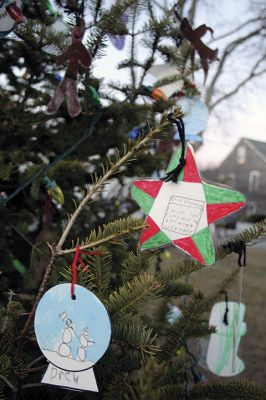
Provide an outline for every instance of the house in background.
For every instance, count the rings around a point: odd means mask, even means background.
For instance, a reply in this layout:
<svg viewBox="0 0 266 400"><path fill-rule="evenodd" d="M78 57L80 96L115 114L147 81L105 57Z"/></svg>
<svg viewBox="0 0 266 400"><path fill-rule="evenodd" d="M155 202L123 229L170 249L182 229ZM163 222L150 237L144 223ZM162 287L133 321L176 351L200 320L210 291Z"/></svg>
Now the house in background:
<svg viewBox="0 0 266 400"><path fill-rule="evenodd" d="M203 171L203 175L209 180L227 185L243 193L247 199L247 206L240 212L239 217L243 220L247 220L255 218L256 216L261 217L266 216L266 142L242 138L225 160L216 169Z"/></svg>

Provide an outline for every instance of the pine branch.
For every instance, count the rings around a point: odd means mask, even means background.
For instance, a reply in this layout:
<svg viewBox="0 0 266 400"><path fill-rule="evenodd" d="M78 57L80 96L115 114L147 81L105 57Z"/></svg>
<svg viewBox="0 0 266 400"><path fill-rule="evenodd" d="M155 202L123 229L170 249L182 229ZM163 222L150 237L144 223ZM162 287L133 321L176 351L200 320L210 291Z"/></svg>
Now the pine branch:
<svg viewBox="0 0 266 400"><path fill-rule="evenodd" d="M132 393L134 385L131 382L131 380L127 373L123 373L118 375L113 379L113 380L108 386L103 396L103 400L127 400L125 399L136 400L132 397L127 397L127 395Z"/></svg>
<svg viewBox="0 0 266 400"><path fill-rule="evenodd" d="M184 398L184 389L182 385L173 384L169 384L163 386L156 390L151 393L151 400L159 400L172 399L176 399L183 400Z"/></svg>
<svg viewBox="0 0 266 400"><path fill-rule="evenodd" d="M266 400L266 390L265 386L257 383L236 380L236 381L225 383L214 383L206 385L195 385L190 393L190 400L203 400L207 399L214 400L228 400L226 399L235 400L259 400Z"/></svg>
<svg viewBox="0 0 266 400"><path fill-rule="evenodd" d="M98 193L103 190L104 185L112 176L118 172L121 167L131 161L136 156L138 152L144 149L152 140L155 137L171 126L165 115L164 115L157 127L150 129L146 135L138 139L134 144L130 146L127 152L125 146L125 154L114 163L110 162L108 170L93 183L92 187L71 216L58 242L58 244L53 246L49 245L52 255L35 301L28 318L19 337L20 342L25 337L31 325L37 305L45 291L52 271L53 265L58 255L62 254L62 247L78 217L87 204L92 198L94 194ZM174 112L174 118L182 115L181 110L177 107ZM95 246L94 242L93 246Z"/></svg>
<svg viewBox="0 0 266 400"><path fill-rule="evenodd" d="M167 284L167 283L179 279L186 274L202 269L205 266L191 259L187 258L182 262L180 262L169 267L167 271L160 272L157 277L162 283ZM263 220L244 230L238 234L233 238L230 239L230 242L239 243L243 242L243 243L247 244L253 241L263 235L266 229L266 219ZM232 254L232 251L227 247L228 241L226 241L216 248L216 260L221 260L228 256Z"/></svg>
<svg viewBox="0 0 266 400"><path fill-rule="evenodd" d="M131 318L127 318L119 321L115 321L112 325L112 341L117 342L122 346L128 346L139 351L142 359L145 360L146 356L150 354L154 354L158 351L158 347L154 344L156 337L153 332L153 330L149 328L141 322L137 322Z"/></svg>
<svg viewBox="0 0 266 400"><path fill-rule="evenodd" d="M134 313L139 312L139 308L145 304L149 300L157 298L159 296L161 287L158 281L157 282L153 275L143 274L140 276L135 278L131 281L127 283L122 286L116 291L112 292L108 299L106 304L109 312L113 319L120 318L124 316L128 313Z"/></svg>
<svg viewBox="0 0 266 400"><path fill-rule="evenodd" d="M87 266L87 271L80 267L77 268L78 272L78 283L92 291L93 291L100 300L104 300L109 291L109 287L112 274L112 259L111 254L104 249L100 248L91 250L96 251L103 253L101 256L88 256L84 261ZM72 270L70 266L63 269L61 275L70 283L72 279Z"/></svg>
<svg viewBox="0 0 266 400"><path fill-rule="evenodd" d="M150 259L152 256L152 254L145 252L134 254L133 252L129 252L128 256L124 262L122 263L122 267L120 276L121 276L122 283L126 284L125 283L131 280L136 276L140 275L149 267L150 263Z"/></svg>
<svg viewBox="0 0 266 400"><path fill-rule="evenodd" d="M166 333L166 343L161 347L162 352L158 356L163 359L171 357L175 352L182 344L185 333L187 328L193 321L198 311L198 305L202 300L203 296L200 292L198 293L194 292L184 305L182 309L182 313L176 322L170 327L168 329Z"/></svg>
<svg viewBox="0 0 266 400"><path fill-rule="evenodd" d="M80 242L78 241L73 248L63 250L58 253L59 255L68 254L75 252L77 244L81 250L85 249L99 246L106 243L124 244L124 240L119 238L124 238L137 232L143 229L144 219L136 219L129 217L126 218L122 218L118 220L109 223L95 229L85 239Z"/></svg>
<svg viewBox="0 0 266 400"><path fill-rule="evenodd" d="M58 254L60 254L61 248L65 241L71 229L77 218L88 202L92 199L93 195L102 191L105 184L112 176L118 172L120 168L128 163L133 161L138 152L144 149L152 140L155 137L161 133L165 130L170 128L171 124L167 120L166 116L163 116L160 123L156 128L150 129L148 133L143 137L142 137L134 143L130 142L128 146L124 146L124 151L122 155L118 154L116 159L114 162L107 158L107 168L103 167L103 174L99 177L96 178L94 183L91 188L87 194L81 202L75 212L72 214L66 227L65 227L61 237L59 240L57 247ZM181 111L178 107L174 112L174 118L182 115Z"/></svg>

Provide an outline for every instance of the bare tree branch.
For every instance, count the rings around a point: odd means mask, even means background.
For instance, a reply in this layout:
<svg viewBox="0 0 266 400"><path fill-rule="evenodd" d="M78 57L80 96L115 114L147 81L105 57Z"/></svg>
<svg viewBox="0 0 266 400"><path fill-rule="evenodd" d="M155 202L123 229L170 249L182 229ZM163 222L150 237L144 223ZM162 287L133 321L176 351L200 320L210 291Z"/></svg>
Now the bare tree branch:
<svg viewBox="0 0 266 400"><path fill-rule="evenodd" d="M215 86L222 73L224 69L225 64L229 56L242 44L248 41L255 36L260 34L263 28L264 27L259 27L245 35L231 42L226 46L222 56L219 63L215 74L206 92L205 97L205 101L208 106L210 105L211 99L213 95Z"/></svg>
<svg viewBox="0 0 266 400"><path fill-rule="evenodd" d="M217 40L223 39L230 36L231 35L238 32L243 28L252 23L257 22L264 19L262 18L264 17L258 18L260 17L254 17L256 18L252 18L242 23L235 28L230 31L227 32L217 37L214 38L209 42L212 43L215 41L219 41Z"/></svg>
<svg viewBox="0 0 266 400"><path fill-rule="evenodd" d="M266 57L266 55L263 55L255 64L250 72L247 77L239 82L235 87L235 88L230 91L216 100L211 104L209 105L209 109L211 110L223 101L227 99L237 93L246 83L255 78L265 73L266 72L266 68L256 72L257 69L262 61L264 61Z"/></svg>

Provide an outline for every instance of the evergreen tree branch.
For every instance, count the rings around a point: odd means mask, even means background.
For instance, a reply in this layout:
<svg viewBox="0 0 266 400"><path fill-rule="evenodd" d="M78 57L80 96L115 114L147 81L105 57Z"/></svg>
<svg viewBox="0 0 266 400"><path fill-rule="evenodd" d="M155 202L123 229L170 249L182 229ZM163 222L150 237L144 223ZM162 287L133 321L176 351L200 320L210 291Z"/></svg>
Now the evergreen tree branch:
<svg viewBox="0 0 266 400"><path fill-rule="evenodd" d="M135 278L131 281L120 287L118 290L111 293L107 301L107 307L109 312L113 319L120 318L124 316L128 313L132 313L137 312L140 307L147 302L148 299L155 299L160 294L161 286L159 282L151 275L146 274L142 274L141 276Z"/></svg>
<svg viewBox="0 0 266 400"><path fill-rule="evenodd" d="M24 339L27 334L29 329L30 329L34 316L37 306L41 298L45 292L52 270L55 261L57 257L57 256L52 248L52 254L40 287L34 303L28 317L24 326L18 338L19 343L20 342Z"/></svg>
<svg viewBox="0 0 266 400"><path fill-rule="evenodd" d="M119 321L115 321L112 325L112 341L117 342L123 346L128 346L138 350L140 353L143 360L149 354L154 354L158 351L158 347L154 343L156 339L156 335L154 335L153 330L149 328L141 322L137 322L130 318Z"/></svg>
<svg viewBox="0 0 266 400"><path fill-rule="evenodd" d="M118 157L117 161L113 163L111 162L108 170L101 176L97 180L71 216L68 223L64 229L61 237L57 245L57 250L59 255L63 245L79 215L87 204L92 198L93 195L103 190L104 185L112 176L118 172L121 167L134 159L137 153L145 148L156 136L160 134L165 130L170 128L171 124L167 120L166 116L164 116L159 124L156 128L150 129L146 135L138 140L134 143L130 145L128 151L124 152L126 153L120 157ZM174 118L175 118L181 115L181 111L178 107L174 113Z"/></svg>
<svg viewBox="0 0 266 400"><path fill-rule="evenodd" d="M206 385L195 385L190 392L190 400L203 400L207 399L222 400L226 400L230 398L232 400L239 400L241 397L241 400L251 400L266 399L266 390L265 386L257 383L238 380L230 382L224 383L213 383Z"/></svg>
<svg viewBox="0 0 266 400"><path fill-rule="evenodd" d="M99 192L103 189L104 185L109 178L116 173L117 173L120 168L134 158L139 151L144 149L152 140L155 137L165 130L170 128L171 125L164 115L157 127L149 130L145 137L142 137L133 144L126 153L113 164L112 163L109 169L100 177L97 180L71 216L56 246L49 246L52 253L51 258L42 281L40 288L27 320L18 338L21 342L25 338L33 320L36 308L41 298L45 292L52 270L54 262L62 250L62 247L79 215L87 204L91 199L93 195ZM183 114L177 107L173 114L175 118ZM93 246L95 246L94 242Z"/></svg>
<svg viewBox="0 0 266 400"><path fill-rule="evenodd" d="M117 220L104 225L96 230L93 230L87 238L83 241L76 243L75 247L59 251L57 255L63 255L67 254L74 253L77 244L81 250L85 249L99 246L107 242L112 243L124 243L119 240L120 237L125 237L143 229L144 220L140 219L134 219L130 217Z"/></svg>
<svg viewBox="0 0 266 400"><path fill-rule="evenodd" d="M13 391L11 392L15 392L17 391L16 387L5 377L6 376L0 375L0 379L4 382L5 382L5 384Z"/></svg>

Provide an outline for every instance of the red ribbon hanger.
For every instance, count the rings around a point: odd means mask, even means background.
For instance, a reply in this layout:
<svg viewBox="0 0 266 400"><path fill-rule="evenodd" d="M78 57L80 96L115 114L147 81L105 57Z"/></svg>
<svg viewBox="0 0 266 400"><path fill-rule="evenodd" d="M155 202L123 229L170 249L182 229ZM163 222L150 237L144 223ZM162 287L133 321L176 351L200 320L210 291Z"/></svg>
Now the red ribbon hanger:
<svg viewBox="0 0 266 400"><path fill-rule="evenodd" d="M94 251L90 251L82 250L78 247L80 246L76 246L75 255L72 264L72 272L71 291L71 298L74 299L76 298L75 293L74 285L77 283L77 266L78 264L82 266L82 267L86 272L90 272L90 270L80 256L81 254L90 255L100 256L101 254L101 252Z"/></svg>

